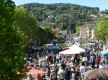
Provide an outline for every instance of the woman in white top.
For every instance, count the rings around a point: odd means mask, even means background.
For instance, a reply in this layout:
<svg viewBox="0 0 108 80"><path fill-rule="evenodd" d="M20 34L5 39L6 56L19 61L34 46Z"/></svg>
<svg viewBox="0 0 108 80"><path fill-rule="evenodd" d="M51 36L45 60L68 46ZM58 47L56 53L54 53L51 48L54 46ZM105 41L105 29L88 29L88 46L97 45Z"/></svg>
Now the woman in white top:
<svg viewBox="0 0 108 80"><path fill-rule="evenodd" d="M65 72L62 68L61 66L58 72L58 74L59 80L64 80L65 76Z"/></svg>

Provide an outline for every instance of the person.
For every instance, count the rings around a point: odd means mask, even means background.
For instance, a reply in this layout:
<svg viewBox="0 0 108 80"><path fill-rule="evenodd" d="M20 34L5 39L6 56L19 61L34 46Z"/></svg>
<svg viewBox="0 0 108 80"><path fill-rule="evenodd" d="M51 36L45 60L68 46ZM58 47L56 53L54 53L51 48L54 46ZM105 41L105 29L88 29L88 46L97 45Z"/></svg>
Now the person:
<svg viewBox="0 0 108 80"><path fill-rule="evenodd" d="M45 59L48 60L48 55L47 56L46 54Z"/></svg>
<svg viewBox="0 0 108 80"><path fill-rule="evenodd" d="M47 77L48 75L48 80L50 80L50 76L51 72L50 68L48 66Z"/></svg>
<svg viewBox="0 0 108 80"><path fill-rule="evenodd" d="M81 79L81 75L80 70L77 66L75 73L75 80L77 80Z"/></svg>
<svg viewBox="0 0 108 80"><path fill-rule="evenodd" d="M51 75L50 76L50 80L55 80L55 71L52 71Z"/></svg>
<svg viewBox="0 0 108 80"><path fill-rule="evenodd" d="M42 59L40 57L38 61L39 67L42 67Z"/></svg>
<svg viewBox="0 0 108 80"><path fill-rule="evenodd" d="M71 80L71 78L70 73L71 73L69 69L67 68L66 67L65 79L67 80Z"/></svg>
<svg viewBox="0 0 108 80"><path fill-rule="evenodd" d="M97 68L99 68L100 58L100 57L101 56L97 55L95 60L97 65Z"/></svg>
<svg viewBox="0 0 108 80"><path fill-rule="evenodd" d="M29 76L29 80L33 80L34 79L31 73Z"/></svg>
<svg viewBox="0 0 108 80"><path fill-rule="evenodd" d="M59 63L59 62L60 57L58 53L56 56L57 63Z"/></svg>
<svg viewBox="0 0 108 80"><path fill-rule="evenodd" d="M82 59L82 60L85 64L87 61L87 57L85 55Z"/></svg>
<svg viewBox="0 0 108 80"><path fill-rule="evenodd" d="M76 66L77 62L77 54L75 54L74 57L74 63Z"/></svg>
<svg viewBox="0 0 108 80"><path fill-rule="evenodd" d="M74 64L74 55L72 55L71 59L73 66Z"/></svg>
<svg viewBox="0 0 108 80"><path fill-rule="evenodd" d="M69 69L70 73L70 80L72 79L73 68L72 70L71 66Z"/></svg>
<svg viewBox="0 0 108 80"><path fill-rule="evenodd" d="M81 66L80 67L80 72L83 73L84 73L86 68L84 63L82 62Z"/></svg>
<svg viewBox="0 0 108 80"><path fill-rule="evenodd" d="M92 70L92 68L89 63L90 62L86 62L86 67L85 71Z"/></svg>
<svg viewBox="0 0 108 80"><path fill-rule="evenodd" d="M77 55L77 66L80 62L80 57L81 56Z"/></svg>
<svg viewBox="0 0 108 80"><path fill-rule="evenodd" d="M47 61L45 59L43 62L44 71L46 71L47 65Z"/></svg>
<svg viewBox="0 0 108 80"><path fill-rule="evenodd" d="M105 68L105 58L103 56L100 61L99 68Z"/></svg>
<svg viewBox="0 0 108 80"><path fill-rule="evenodd" d="M108 68L108 57L105 57L105 68Z"/></svg>
<svg viewBox="0 0 108 80"><path fill-rule="evenodd" d="M58 56L61 58L59 58L59 62L61 62L62 58L62 56Z"/></svg>
<svg viewBox="0 0 108 80"><path fill-rule="evenodd" d="M85 64L86 63L82 62L80 68L81 77L83 77L83 74L86 70Z"/></svg>
<svg viewBox="0 0 108 80"><path fill-rule="evenodd" d="M61 66L58 72L58 74L59 80L64 80L65 76L65 72Z"/></svg>
<svg viewBox="0 0 108 80"><path fill-rule="evenodd" d="M63 60L61 64L61 66L64 70L66 68L66 64L64 60Z"/></svg>
<svg viewBox="0 0 108 80"><path fill-rule="evenodd" d="M53 56L54 62L53 60L55 66L56 62L56 56L55 55Z"/></svg>
<svg viewBox="0 0 108 80"><path fill-rule="evenodd" d="M56 63L54 70L55 72L55 77L56 75L55 80L57 80L57 75L59 68Z"/></svg>
<svg viewBox="0 0 108 80"><path fill-rule="evenodd" d="M93 69L95 66L95 57L92 53L90 61Z"/></svg>

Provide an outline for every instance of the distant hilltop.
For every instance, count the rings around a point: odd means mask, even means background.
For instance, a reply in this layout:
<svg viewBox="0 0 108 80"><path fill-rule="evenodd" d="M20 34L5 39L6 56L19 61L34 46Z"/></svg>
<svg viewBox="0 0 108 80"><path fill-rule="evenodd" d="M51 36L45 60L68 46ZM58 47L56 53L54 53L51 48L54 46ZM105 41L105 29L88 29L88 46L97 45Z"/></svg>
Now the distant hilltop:
<svg viewBox="0 0 108 80"><path fill-rule="evenodd" d="M44 27L49 28L57 27L64 30L67 29L73 29L74 26L78 26L86 23L91 23L98 17L99 11L100 11L98 7L92 7L82 6L74 4L57 3L53 4L47 4L33 3L30 3L22 5L28 10L28 12L34 15L40 24L40 25Z"/></svg>

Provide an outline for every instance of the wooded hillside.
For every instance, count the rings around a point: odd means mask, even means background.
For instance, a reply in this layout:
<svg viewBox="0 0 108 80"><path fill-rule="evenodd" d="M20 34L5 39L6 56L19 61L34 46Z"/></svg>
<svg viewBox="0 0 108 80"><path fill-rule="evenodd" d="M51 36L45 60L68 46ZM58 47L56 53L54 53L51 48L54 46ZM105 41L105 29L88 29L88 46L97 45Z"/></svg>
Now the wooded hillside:
<svg viewBox="0 0 108 80"><path fill-rule="evenodd" d="M22 5L32 14L36 17L40 24L42 26L47 28L58 27L62 29L73 29L75 26L84 24L85 22L90 23L91 23L95 20L98 15L99 11L99 8L97 7L92 7L82 6L74 4L66 4L62 3L54 4L45 4L33 3L30 3Z"/></svg>

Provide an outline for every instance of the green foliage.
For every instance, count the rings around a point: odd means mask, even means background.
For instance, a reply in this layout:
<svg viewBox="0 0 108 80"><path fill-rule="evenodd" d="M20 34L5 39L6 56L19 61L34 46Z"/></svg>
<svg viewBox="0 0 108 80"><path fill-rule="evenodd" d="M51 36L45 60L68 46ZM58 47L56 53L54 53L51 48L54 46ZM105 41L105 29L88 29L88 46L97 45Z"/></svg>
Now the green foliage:
<svg viewBox="0 0 108 80"><path fill-rule="evenodd" d="M53 35L55 35L52 31L51 29L46 29L48 28L45 29L47 34L48 39L52 40L56 37Z"/></svg>
<svg viewBox="0 0 108 80"><path fill-rule="evenodd" d="M106 9L105 11L101 11L102 14L108 14L108 10Z"/></svg>
<svg viewBox="0 0 108 80"><path fill-rule="evenodd" d="M44 28L39 27L38 30L38 35L39 35L37 40L39 41L38 44L38 45L42 45L49 42L49 40L52 41L52 39L56 38L54 36L54 34L50 29Z"/></svg>
<svg viewBox="0 0 108 80"><path fill-rule="evenodd" d="M102 20L108 20L108 19L107 15L101 15L103 16L99 16L97 20L97 22L98 22Z"/></svg>
<svg viewBox="0 0 108 80"><path fill-rule="evenodd" d="M92 17L91 14L98 15L99 10L100 9L96 7L92 8L94 7L89 7L83 6L72 4L65 4L61 3L57 4L44 4L32 3L28 3L30 4L25 4L23 5L29 12L30 13L34 15L40 23L40 25L44 26L45 27L50 26L51 29L54 26L58 27L62 29L70 29L69 26L70 28L72 23L73 25L73 21L75 25L80 24L82 24L86 22L90 22L88 23L92 22L93 18L92 19L93 15ZM74 31L74 27L72 27L73 29Z"/></svg>
<svg viewBox="0 0 108 80"><path fill-rule="evenodd" d="M57 37L57 41L59 41L63 40L63 36L61 35L60 35Z"/></svg>
<svg viewBox="0 0 108 80"><path fill-rule="evenodd" d="M76 26L76 33L79 34L80 34L80 26Z"/></svg>
<svg viewBox="0 0 108 80"><path fill-rule="evenodd" d="M24 35L19 29L17 26L13 26L13 19L15 18L13 18L15 6L14 2L13 2L10 0L1 0L0 3L0 80L19 80L23 77L25 76L25 72L27 71L26 62L24 59L25 55L24 50L25 45L24 41L25 39ZM20 72L20 74L17 73Z"/></svg>
<svg viewBox="0 0 108 80"><path fill-rule="evenodd" d="M14 23L14 25L18 26L22 32L25 32L23 33L27 36L28 40L27 43L32 42L30 41L35 41L36 40L38 35L36 34L38 34L37 31L39 26L38 25L37 21L34 16L28 13L26 9L22 6L19 7L18 6L15 10L14 20L15 18Z"/></svg>
<svg viewBox="0 0 108 80"><path fill-rule="evenodd" d="M51 38L55 35L53 34L52 36L52 32L49 30L42 28L38 25L38 21L36 20L34 16L27 12L27 11L23 6L19 6L21 7L17 7L15 10L14 20L15 18L14 23L14 25L18 26L23 33L24 31L24 33L27 37L27 41L28 39L27 43L30 44L28 43L33 42L37 44L37 47L39 45L43 45L43 44L48 42L48 39L53 39Z"/></svg>
<svg viewBox="0 0 108 80"><path fill-rule="evenodd" d="M98 22L94 30L94 35L97 40L103 40L105 42L108 38L108 32L107 34L108 30L108 20L102 20Z"/></svg>

